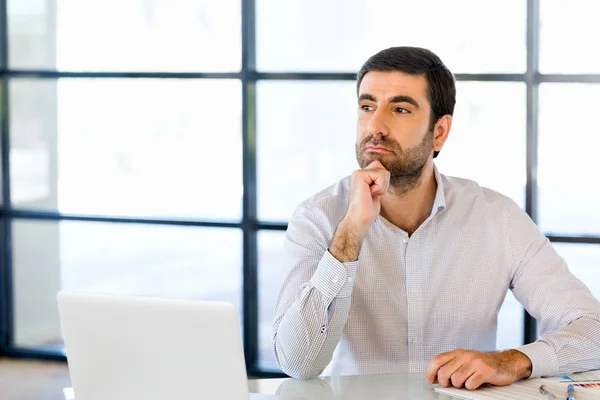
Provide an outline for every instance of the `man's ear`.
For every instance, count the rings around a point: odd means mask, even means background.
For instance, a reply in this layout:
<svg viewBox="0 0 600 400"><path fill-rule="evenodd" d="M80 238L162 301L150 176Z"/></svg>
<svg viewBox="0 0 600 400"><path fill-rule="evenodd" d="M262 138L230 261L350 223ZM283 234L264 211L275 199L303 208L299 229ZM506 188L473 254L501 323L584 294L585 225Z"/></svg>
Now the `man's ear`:
<svg viewBox="0 0 600 400"><path fill-rule="evenodd" d="M434 151L439 152L444 145L448 137L452 124L452 115L447 114L438 119L434 127L434 140L433 147Z"/></svg>

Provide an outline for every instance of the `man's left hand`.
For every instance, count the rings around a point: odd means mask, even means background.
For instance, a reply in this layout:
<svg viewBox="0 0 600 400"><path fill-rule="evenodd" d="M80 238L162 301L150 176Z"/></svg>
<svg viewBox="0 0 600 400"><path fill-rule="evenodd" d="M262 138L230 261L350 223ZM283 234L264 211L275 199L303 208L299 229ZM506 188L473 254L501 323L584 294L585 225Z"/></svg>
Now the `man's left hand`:
<svg viewBox="0 0 600 400"><path fill-rule="evenodd" d="M427 381L431 384L439 382L442 387L448 387L453 386L459 388L463 387L472 390L486 383L501 386L509 385L519 379L526 379L531 375L532 367L531 360L524 354L516 350L489 353L466 350L455 350L450 352L439 354L431 361L426 371Z"/></svg>

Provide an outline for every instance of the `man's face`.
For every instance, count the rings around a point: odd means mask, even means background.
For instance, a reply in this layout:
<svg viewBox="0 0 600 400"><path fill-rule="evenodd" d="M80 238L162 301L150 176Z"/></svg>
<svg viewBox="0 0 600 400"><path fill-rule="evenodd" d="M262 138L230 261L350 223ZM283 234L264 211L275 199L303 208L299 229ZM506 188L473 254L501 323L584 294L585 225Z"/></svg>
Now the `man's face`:
<svg viewBox="0 0 600 400"><path fill-rule="evenodd" d="M364 77L359 88L356 154L360 167L364 168L374 161L379 160L391 173L391 184L401 185L413 181L418 178L433 152L433 132L429 129L431 109L427 96L427 81L423 75L417 76L396 72L369 71Z"/></svg>

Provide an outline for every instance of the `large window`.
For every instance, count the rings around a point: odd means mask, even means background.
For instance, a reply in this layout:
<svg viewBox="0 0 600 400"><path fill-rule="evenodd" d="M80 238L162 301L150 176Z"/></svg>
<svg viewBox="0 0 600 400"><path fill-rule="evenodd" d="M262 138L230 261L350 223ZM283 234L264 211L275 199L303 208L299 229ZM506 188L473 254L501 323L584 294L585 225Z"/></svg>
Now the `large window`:
<svg viewBox="0 0 600 400"><path fill-rule="evenodd" d="M278 288L284 276L282 244L288 218L300 202L357 169L354 150L356 116L355 73L368 56L386 47L404 45L427 47L437 53L457 76L457 103L451 135L436 164L444 174L473 179L512 198L538 223L579 278L599 297L600 235L594 152L600 145L600 134L594 123L594 107L600 97L600 64L593 50L599 32L594 17L600 9L596 1L514 0L499 2L428 0L345 0L292 2L273 0L158 0L0 0L1 235L0 239L0 354L64 358L55 300L57 290L71 289L230 301L239 307L249 374L278 373L271 351L271 327ZM513 347L536 339L535 323L509 292L498 317L498 348Z"/></svg>

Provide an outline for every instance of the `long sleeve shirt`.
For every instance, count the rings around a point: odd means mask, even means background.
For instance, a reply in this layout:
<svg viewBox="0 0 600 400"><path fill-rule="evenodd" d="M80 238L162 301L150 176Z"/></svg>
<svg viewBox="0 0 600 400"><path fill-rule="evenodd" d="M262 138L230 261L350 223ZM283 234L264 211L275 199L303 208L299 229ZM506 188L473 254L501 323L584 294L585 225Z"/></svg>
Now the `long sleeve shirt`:
<svg viewBox="0 0 600 400"><path fill-rule="evenodd" d="M364 241L357 261L341 263L327 251L336 229L347 211L351 178L346 178L302 203L289 221L285 244L287 273L278 296L273 327L273 349L280 368L294 378L310 378L320 374L341 375L424 371L433 357L440 353L462 348L483 351L496 351L497 314L509 289L539 324L541 340L516 348L529 357L532 363L532 377L548 376L600 368L600 304L585 285L570 272L566 264L525 212L509 198L468 180L444 176L435 168L437 191L430 215L411 236L381 216L374 221Z"/></svg>

